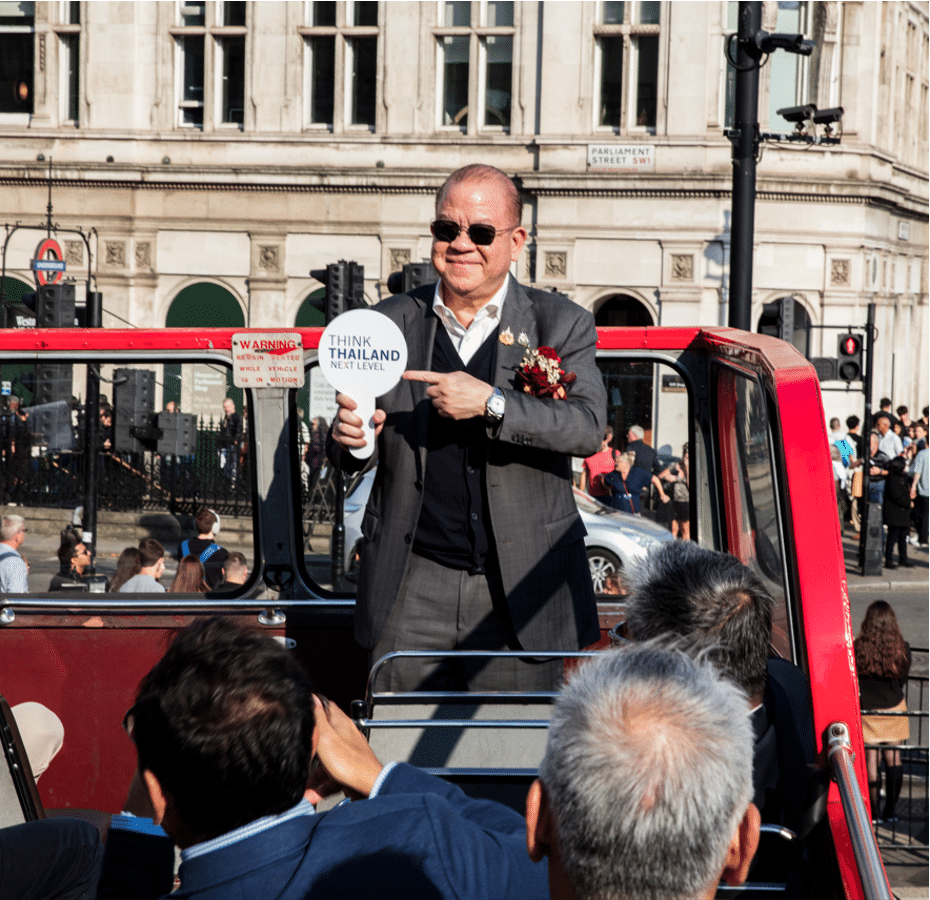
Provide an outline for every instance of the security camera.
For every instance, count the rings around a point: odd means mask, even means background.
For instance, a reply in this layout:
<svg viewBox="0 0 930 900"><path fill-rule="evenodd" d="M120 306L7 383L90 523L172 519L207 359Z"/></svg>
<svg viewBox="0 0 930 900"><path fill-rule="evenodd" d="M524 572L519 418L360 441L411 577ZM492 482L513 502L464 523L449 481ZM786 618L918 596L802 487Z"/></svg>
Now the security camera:
<svg viewBox="0 0 930 900"><path fill-rule="evenodd" d="M799 126L805 122L812 120L816 121L817 110L816 106L812 104L802 106L786 107L777 110L777 114L789 122L795 123Z"/></svg>
<svg viewBox="0 0 930 900"><path fill-rule="evenodd" d="M758 49L764 53L770 53L777 49L781 49L801 55L810 56L814 47L814 42L807 40L801 34L771 33L761 30L754 35L754 41Z"/></svg>
<svg viewBox="0 0 930 900"><path fill-rule="evenodd" d="M820 110L816 110L813 115L813 122L817 124L826 125L840 121L844 111L844 107L836 107Z"/></svg>

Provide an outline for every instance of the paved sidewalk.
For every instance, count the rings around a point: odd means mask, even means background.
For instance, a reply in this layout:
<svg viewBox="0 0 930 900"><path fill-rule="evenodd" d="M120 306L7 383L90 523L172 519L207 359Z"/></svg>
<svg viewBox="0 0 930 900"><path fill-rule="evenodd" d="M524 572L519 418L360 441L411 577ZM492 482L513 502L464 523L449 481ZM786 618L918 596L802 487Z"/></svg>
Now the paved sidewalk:
<svg viewBox="0 0 930 900"><path fill-rule="evenodd" d="M859 559L859 545L851 528L847 526L843 532L843 546L849 592L862 591L878 591L915 590L930 585L930 556L927 548L921 548L913 544L908 544L908 558L916 564L911 568L882 569L882 574L878 576L864 576L860 574Z"/></svg>

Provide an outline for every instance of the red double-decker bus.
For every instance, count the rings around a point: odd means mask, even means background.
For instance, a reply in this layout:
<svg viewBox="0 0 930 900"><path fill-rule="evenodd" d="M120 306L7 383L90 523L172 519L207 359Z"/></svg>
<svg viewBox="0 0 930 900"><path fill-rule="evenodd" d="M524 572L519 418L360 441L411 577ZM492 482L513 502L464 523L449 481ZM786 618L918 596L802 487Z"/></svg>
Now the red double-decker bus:
<svg viewBox="0 0 930 900"><path fill-rule="evenodd" d="M51 507L64 523L80 499L84 466L97 466L98 536L124 528L127 546L137 540L138 528L165 529L203 504L214 506L245 548L252 574L244 587L231 593L131 595L100 592L40 593L0 597L0 654L3 660L2 693L11 704L33 699L56 711L65 725L65 747L38 785L43 805L118 811L135 764L134 750L119 727L140 680L163 652L170 635L196 617L221 613L289 640L322 691L346 706L366 693L365 655L352 641L353 600L348 583L333 582L325 550L314 532L334 503L305 461L307 434L301 420L313 418L315 395L276 386L233 390L233 330L19 330L0 331L1 380L27 389L51 370L67 381L78 402L67 404L71 441L42 432L41 407L27 423L32 437L24 489L12 499L35 516ZM690 537L703 546L731 553L761 576L778 601L773 646L807 673L819 765L836 773L825 804L830 838L821 863L834 874L838 893L861 898L885 875L868 862L870 831L856 811L868 799L845 569L819 384L812 366L790 346L772 338L724 328L606 328L599 331L598 360L608 391L608 420L620 434L633 423L643 425L653 446L672 457L690 442ZM115 382L152 381L156 411L176 397L182 410L197 408L199 390L218 405L228 393L246 416L240 435L224 444L219 423L209 442L200 434L194 444L159 447L160 412L149 423L121 425L116 409L116 447L83 447L79 429L84 385L99 375L102 392ZM314 386L319 328L288 332L302 343L307 381ZM601 617L605 630L617 621L606 604Z"/></svg>

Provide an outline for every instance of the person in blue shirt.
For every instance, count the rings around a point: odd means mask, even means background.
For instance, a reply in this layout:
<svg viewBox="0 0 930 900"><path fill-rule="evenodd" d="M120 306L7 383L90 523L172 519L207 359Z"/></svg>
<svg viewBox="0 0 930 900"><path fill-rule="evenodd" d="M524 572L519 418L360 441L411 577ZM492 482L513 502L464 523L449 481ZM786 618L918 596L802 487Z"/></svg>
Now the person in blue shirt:
<svg viewBox="0 0 930 900"><path fill-rule="evenodd" d="M639 514L641 510L641 490L651 483L657 488L662 503L668 503L669 499L658 477L643 469L634 466L635 453L626 450L617 457L615 471L603 476L603 480L610 490L610 504L613 508L630 513Z"/></svg>

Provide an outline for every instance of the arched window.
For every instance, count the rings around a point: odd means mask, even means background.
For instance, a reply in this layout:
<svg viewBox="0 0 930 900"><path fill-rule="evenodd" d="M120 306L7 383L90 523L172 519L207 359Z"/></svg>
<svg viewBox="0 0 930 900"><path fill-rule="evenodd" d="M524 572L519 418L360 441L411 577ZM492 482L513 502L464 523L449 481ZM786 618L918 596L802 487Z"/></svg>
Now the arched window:
<svg viewBox="0 0 930 900"><path fill-rule="evenodd" d="M602 302L595 315L595 324L599 326L632 327L645 327L654 325L651 313L639 300L627 295L618 294L607 298Z"/></svg>
<svg viewBox="0 0 930 900"><path fill-rule="evenodd" d="M790 343L805 357L810 356L810 318L804 306L793 297L789 296L764 305L757 326L757 332L785 340Z"/></svg>
<svg viewBox="0 0 930 900"><path fill-rule="evenodd" d="M164 368L162 405L174 400L185 412L192 412L200 416L221 417L221 403L226 395L235 401L238 412L242 413L242 390L234 387L231 369L223 373L213 366L188 366L183 373L180 364L166 364ZM197 283L184 288L174 299L166 315L165 326L169 328L176 327L209 328L223 327L240 328L246 326L241 306L233 294L221 286L210 283ZM182 405L183 378L197 379L198 383L187 387L194 390L185 398L187 402Z"/></svg>

